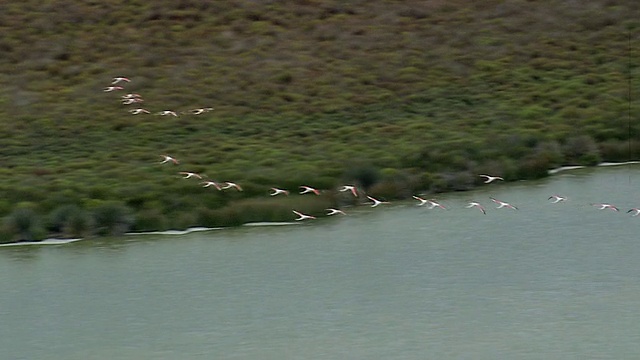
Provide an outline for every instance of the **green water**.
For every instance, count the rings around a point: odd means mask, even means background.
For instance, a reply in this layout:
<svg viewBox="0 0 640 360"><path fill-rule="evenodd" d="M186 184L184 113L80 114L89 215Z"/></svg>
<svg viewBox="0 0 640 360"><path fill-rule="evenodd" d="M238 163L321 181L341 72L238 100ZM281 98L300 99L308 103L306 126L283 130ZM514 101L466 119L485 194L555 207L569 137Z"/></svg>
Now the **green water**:
<svg viewBox="0 0 640 360"><path fill-rule="evenodd" d="M127 236L115 239L88 240L62 245L0 247L0 347L3 359L525 359L632 359L640 353L640 217L632 217L625 211L640 204L640 166L626 166L564 172L544 181L492 185L475 192L448 194L437 197L451 210L428 210L407 202L372 208L345 209L350 215L294 225L217 230L178 236ZM620 207L622 212L601 211L588 204L593 202L610 202ZM521 210L495 209L488 196L513 203ZM487 215L464 207L472 198L487 206ZM546 198L556 193L570 197L566 203L550 204Z"/></svg>

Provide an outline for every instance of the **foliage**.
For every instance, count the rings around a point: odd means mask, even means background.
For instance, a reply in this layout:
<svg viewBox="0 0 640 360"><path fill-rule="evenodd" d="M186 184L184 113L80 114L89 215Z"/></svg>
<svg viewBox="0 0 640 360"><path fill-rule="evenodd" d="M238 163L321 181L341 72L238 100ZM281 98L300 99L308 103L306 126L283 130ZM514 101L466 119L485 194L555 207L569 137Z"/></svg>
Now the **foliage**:
<svg viewBox="0 0 640 360"><path fill-rule="evenodd" d="M27 0L1 5L0 110L0 216L6 217L6 232L30 238L41 232L40 219L49 233L75 236L196 226L237 225L248 221L291 220L291 208L300 201L318 216L324 206L354 201L337 193L337 187L349 182L386 199L409 197L415 192L465 190L482 184L477 173L492 173L510 180L545 176L549 167L635 159L640 155L638 104L626 87L639 73L638 23L640 4L632 1L596 0L586 4L558 0L540 1L338 1L257 2L246 0L210 2L184 1L149 2L114 0L76 2ZM209 180L238 182L245 191L205 189L196 179L181 179L180 171L195 171ZM150 115L131 115L119 96L128 92L141 94ZM132 78L123 91L102 92L116 75ZM322 188L325 196L314 198L295 194L301 184ZM287 201L268 197L269 187L284 187L293 193ZM179 158L180 164L160 164L162 153ZM178 117L153 115L167 108L178 112ZM210 106L215 109L196 116L188 110ZM31 202L29 210L20 210L20 202Z"/></svg>
<svg viewBox="0 0 640 360"><path fill-rule="evenodd" d="M41 240L45 234L41 225L39 217L33 208L32 204L26 203L20 203L5 219L5 226L8 233L13 234L13 238L19 241L28 241Z"/></svg>

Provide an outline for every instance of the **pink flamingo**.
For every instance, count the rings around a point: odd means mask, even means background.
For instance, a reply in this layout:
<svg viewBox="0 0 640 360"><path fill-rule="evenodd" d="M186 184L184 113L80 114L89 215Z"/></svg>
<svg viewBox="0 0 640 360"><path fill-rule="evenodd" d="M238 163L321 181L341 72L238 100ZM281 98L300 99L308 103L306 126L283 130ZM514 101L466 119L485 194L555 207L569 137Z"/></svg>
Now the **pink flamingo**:
<svg viewBox="0 0 640 360"><path fill-rule="evenodd" d="M305 185L299 187L303 190L299 193L302 194L304 194L312 192L313 193L316 195L320 195L320 193L317 189L307 186L303 186Z"/></svg>
<svg viewBox="0 0 640 360"><path fill-rule="evenodd" d="M172 162L177 165L179 162L178 160L168 155L160 155L165 159L160 163L163 164L168 162Z"/></svg>
<svg viewBox="0 0 640 360"><path fill-rule="evenodd" d="M316 219L315 217L308 215L306 215L302 213L295 210L291 210L299 217L294 220L299 221L300 221L308 219Z"/></svg>

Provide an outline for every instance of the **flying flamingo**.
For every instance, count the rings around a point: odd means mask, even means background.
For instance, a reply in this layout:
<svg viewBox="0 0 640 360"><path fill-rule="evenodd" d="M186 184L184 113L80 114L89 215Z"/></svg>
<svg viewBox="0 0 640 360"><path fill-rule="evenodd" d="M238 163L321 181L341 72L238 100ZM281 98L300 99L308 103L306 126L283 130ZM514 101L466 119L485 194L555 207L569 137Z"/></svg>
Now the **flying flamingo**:
<svg viewBox="0 0 640 360"><path fill-rule="evenodd" d="M136 93L130 93L121 96L122 99L126 99L141 98L141 95L140 95Z"/></svg>
<svg viewBox="0 0 640 360"><path fill-rule="evenodd" d="M387 204L390 202L382 201L378 200L370 196L367 196L368 199L374 203L370 206L373 207L371 208L376 207L382 204Z"/></svg>
<svg viewBox="0 0 640 360"><path fill-rule="evenodd" d="M123 105L129 105L131 104L144 102L145 101L141 98L135 97L134 98L130 98L122 99L122 101L121 101Z"/></svg>
<svg viewBox="0 0 640 360"><path fill-rule="evenodd" d="M338 214L345 215L347 214L343 211L338 209L330 208L325 210L329 211L328 212L327 215L329 216Z"/></svg>
<svg viewBox="0 0 640 360"><path fill-rule="evenodd" d="M477 202L472 201L471 203L470 201L466 207L467 208L477 207L482 213L486 215L486 213L485 209L482 205Z"/></svg>
<svg viewBox="0 0 640 360"><path fill-rule="evenodd" d="M108 86L110 87L106 87L102 90L105 92L110 92L118 90L123 90L124 88L120 86Z"/></svg>
<svg viewBox="0 0 640 360"><path fill-rule="evenodd" d="M292 210L293 212L294 213L299 217L294 220L299 221L309 219L316 219L315 217L308 215L306 215L302 213L295 210Z"/></svg>
<svg viewBox="0 0 640 360"><path fill-rule="evenodd" d="M289 191L287 190L276 188L272 188L270 189L274 192L270 193L270 196L275 196L280 194L289 195Z"/></svg>
<svg viewBox="0 0 640 360"><path fill-rule="evenodd" d="M553 195L549 197L548 200L554 200L550 202L554 204L556 203L561 202L568 200L568 198L563 196L557 195Z"/></svg>
<svg viewBox="0 0 640 360"><path fill-rule="evenodd" d="M117 84L121 82L130 82L130 79L129 79L125 77L114 77L111 84L113 85Z"/></svg>
<svg viewBox="0 0 640 360"><path fill-rule="evenodd" d="M182 171L184 172L180 172L178 173L185 176L182 178L187 179L193 177L200 179L202 179L202 176L196 173L192 172L186 172Z"/></svg>
<svg viewBox="0 0 640 360"><path fill-rule="evenodd" d="M358 195L356 187L351 185L343 185L339 191L343 192L348 191L350 191L353 195L355 197L359 196Z"/></svg>
<svg viewBox="0 0 640 360"><path fill-rule="evenodd" d="M497 180L505 180L501 177L497 176L492 176L484 174L479 175L479 176L484 178L487 179L483 182L486 183L490 183Z"/></svg>
<svg viewBox="0 0 640 360"><path fill-rule="evenodd" d="M222 188L216 182L212 181L206 181L201 183L202 184L204 184L203 187L208 187L213 186L218 190L222 190Z"/></svg>
<svg viewBox="0 0 640 360"><path fill-rule="evenodd" d="M147 110L142 108L138 108L136 109L130 109L129 112L134 115L143 114L147 114L151 113Z"/></svg>
<svg viewBox="0 0 640 360"><path fill-rule="evenodd" d="M223 187L221 187L221 190L230 189L230 188L234 188L238 191L242 191L243 190L240 186L235 183L231 182L225 182L226 185Z"/></svg>
<svg viewBox="0 0 640 360"><path fill-rule="evenodd" d="M632 216L635 216L633 217L640 215L640 208L633 208L627 211L627 213L629 213L633 212Z"/></svg>
<svg viewBox="0 0 640 360"><path fill-rule="evenodd" d="M418 205L418 206L422 206L428 203L430 201L423 198L416 196L414 196L412 197L420 202Z"/></svg>
<svg viewBox="0 0 640 360"><path fill-rule="evenodd" d="M161 111L157 113L157 115L166 116L170 115L173 116L177 117L178 116L174 111L166 110L165 111Z"/></svg>
<svg viewBox="0 0 640 360"><path fill-rule="evenodd" d="M605 203L593 203L590 205L597 207L598 207L599 210L609 209L617 212L619 209L613 205Z"/></svg>
<svg viewBox="0 0 640 360"><path fill-rule="evenodd" d="M209 107L207 108L199 108L190 110L190 113L194 115L197 115L214 110L214 108Z"/></svg>
<svg viewBox="0 0 640 360"><path fill-rule="evenodd" d="M173 162L175 164L179 164L179 161L176 159L168 155L160 155L165 159L160 163L163 164L169 162Z"/></svg>
<svg viewBox="0 0 640 360"><path fill-rule="evenodd" d="M304 194L312 192L313 193L317 195L320 195L320 193L317 189L307 186L303 186L305 185L301 186L300 185L300 189L302 189L302 191L300 191L300 194Z"/></svg>
<svg viewBox="0 0 640 360"><path fill-rule="evenodd" d="M446 207L445 207L439 203L432 199L428 200L417 196L412 197L420 202L417 206L422 206L426 204L428 204L428 209L433 209L436 207L447 210L446 209Z"/></svg>
<svg viewBox="0 0 640 360"><path fill-rule="evenodd" d="M510 204L496 199L491 197L490 199L495 203L499 205L497 208L498 209L505 207L516 210L518 210L517 207L514 206Z"/></svg>

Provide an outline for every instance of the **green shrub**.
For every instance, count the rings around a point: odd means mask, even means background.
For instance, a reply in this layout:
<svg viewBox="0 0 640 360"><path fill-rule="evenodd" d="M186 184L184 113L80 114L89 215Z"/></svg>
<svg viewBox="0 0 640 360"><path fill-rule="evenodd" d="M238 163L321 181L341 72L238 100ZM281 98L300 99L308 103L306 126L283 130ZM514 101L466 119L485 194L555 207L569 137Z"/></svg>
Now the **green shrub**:
<svg viewBox="0 0 640 360"><path fill-rule="evenodd" d="M95 206L92 210L96 233L100 235L110 235L112 236L124 234L125 232L129 231L134 221L133 217L129 208L120 202L116 201L104 201Z"/></svg>
<svg viewBox="0 0 640 360"><path fill-rule="evenodd" d="M33 209L29 205L21 204L15 209L4 219L6 227L14 240L23 241L31 241L43 239L47 234L41 224L41 219Z"/></svg>
<svg viewBox="0 0 640 360"><path fill-rule="evenodd" d="M563 148L563 153L565 158L570 164L587 165L595 165L601 161L600 153L597 145L591 137L587 135L578 135L580 136L575 136L568 139Z"/></svg>

